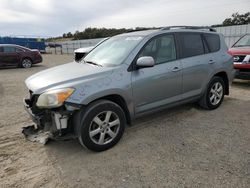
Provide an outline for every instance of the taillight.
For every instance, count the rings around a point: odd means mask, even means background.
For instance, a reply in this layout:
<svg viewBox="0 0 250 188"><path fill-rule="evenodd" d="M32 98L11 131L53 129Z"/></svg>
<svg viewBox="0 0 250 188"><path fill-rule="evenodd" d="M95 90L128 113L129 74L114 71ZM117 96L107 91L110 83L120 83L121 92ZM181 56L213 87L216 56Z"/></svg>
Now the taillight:
<svg viewBox="0 0 250 188"><path fill-rule="evenodd" d="M36 51L36 55L40 55L39 56L41 55L40 51Z"/></svg>

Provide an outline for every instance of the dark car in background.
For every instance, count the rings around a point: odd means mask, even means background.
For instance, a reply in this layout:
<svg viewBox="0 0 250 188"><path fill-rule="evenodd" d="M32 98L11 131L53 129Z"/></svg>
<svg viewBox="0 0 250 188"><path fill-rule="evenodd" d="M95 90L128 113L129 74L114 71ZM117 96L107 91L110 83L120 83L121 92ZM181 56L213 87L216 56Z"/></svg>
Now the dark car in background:
<svg viewBox="0 0 250 188"><path fill-rule="evenodd" d="M29 68L34 64L41 63L42 61L42 57L39 51L34 49L29 49L18 45L8 44L0 44L0 67L16 66L24 68Z"/></svg>
<svg viewBox="0 0 250 188"><path fill-rule="evenodd" d="M235 77L241 79L250 79L250 34L247 34L242 37L229 49L229 53L234 56L234 68L236 69L236 73Z"/></svg>

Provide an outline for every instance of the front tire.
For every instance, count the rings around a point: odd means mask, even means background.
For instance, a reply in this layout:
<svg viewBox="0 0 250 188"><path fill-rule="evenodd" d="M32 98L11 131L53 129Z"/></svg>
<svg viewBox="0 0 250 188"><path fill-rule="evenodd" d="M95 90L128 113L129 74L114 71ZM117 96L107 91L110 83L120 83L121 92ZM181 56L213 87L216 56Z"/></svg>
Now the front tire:
<svg viewBox="0 0 250 188"><path fill-rule="evenodd" d="M89 150L100 152L109 149L118 143L122 136L123 135L126 123L126 118L124 112L120 106L110 101L106 100L100 100L91 104L85 109L80 111L76 116L75 124L76 124L75 130L81 145L86 146Z"/></svg>
<svg viewBox="0 0 250 188"><path fill-rule="evenodd" d="M22 60L21 65L22 68L31 68L32 66L32 61L30 59L26 58Z"/></svg>
<svg viewBox="0 0 250 188"><path fill-rule="evenodd" d="M203 96L199 102L200 106L206 109L211 110L215 109L219 107L223 101L225 93L225 83L221 77L214 76L209 83L205 92Z"/></svg>

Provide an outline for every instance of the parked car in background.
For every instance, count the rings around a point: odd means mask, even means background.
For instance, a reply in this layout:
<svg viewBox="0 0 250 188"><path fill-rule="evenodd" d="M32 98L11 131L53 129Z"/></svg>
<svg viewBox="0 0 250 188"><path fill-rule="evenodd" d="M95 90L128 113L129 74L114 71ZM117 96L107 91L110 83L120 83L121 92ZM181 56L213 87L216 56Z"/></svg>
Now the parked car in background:
<svg viewBox="0 0 250 188"><path fill-rule="evenodd" d="M229 95L229 86L234 77L233 58L229 53L223 36L211 28L201 27L168 27L157 30L151 30L121 34L110 38L93 49L81 62L74 62L43 71L28 78L25 82L30 94L30 98L23 100L25 108L39 128L32 131L24 128L24 134L28 135L33 132L49 131L49 137L59 137L69 133L74 135L83 146L95 151L101 151L109 149L119 141L123 134L126 124L130 124L132 120L143 115L185 103L199 102L200 106L206 109L211 110L218 108L223 101L225 95Z"/></svg>
<svg viewBox="0 0 250 188"><path fill-rule="evenodd" d="M90 51L103 42L109 38L105 38L99 42L94 46L81 48L75 50L74 53L74 58L76 62L78 62L87 55Z"/></svg>
<svg viewBox="0 0 250 188"><path fill-rule="evenodd" d="M42 61L42 57L39 51L26 48L18 45L8 44L0 44L0 66L3 67L12 66L16 66L24 68L29 68L34 64L41 63Z"/></svg>
<svg viewBox="0 0 250 188"><path fill-rule="evenodd" d="M54 48L58 47L62 48L62 44L50 42L46 44L47 47Z"/></svg>
<svg viewBox="0 0 250 188"><path fill-rule="evenodd" d="M229 49L229 53L234 56L234 68L236 69L236 73L235 77L237 78L244 79L250 79L250 34L247 34L242 37Z"/></svg>
<svg viewBox="0 0 250 188"><path fill-rule="evenodd" d="M94 47L95 46L90 46L92 47L80 48L75 50L74 53L74 58L77 63L79 61L88 54Z"/></svg>

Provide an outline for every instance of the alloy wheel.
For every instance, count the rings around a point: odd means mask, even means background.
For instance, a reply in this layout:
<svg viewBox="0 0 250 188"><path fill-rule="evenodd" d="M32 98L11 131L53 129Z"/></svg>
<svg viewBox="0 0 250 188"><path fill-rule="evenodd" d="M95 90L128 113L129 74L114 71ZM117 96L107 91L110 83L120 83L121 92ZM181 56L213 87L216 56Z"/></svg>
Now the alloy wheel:
<svg viewBox="0 0 250 188"><path fill-rule="evenodd" d="M32 66L32 62L28 59L24 59L22 62L23 69L24 68L30 68Z"/></svg>
<svg viewBox="0 0 250 188"><path fill-rule="evenodd" d="M223 96L223 87L221 83L219 82L215 82L211 88L209 94L209 99L211 104L213 105L217 105L221 100Z"/></svg>
<svg viewBox="0 0 250 188"><path fill-rule="evenodd" d="M91 122L91 124L89 128L89 135L92 141L97 144L100 145L104 145L109 143L114 140L117 135L119 131L120 125L120 120L118 116L115 112L111 111L104 111L95 116Z"/></svg>

